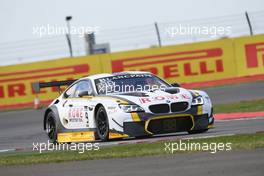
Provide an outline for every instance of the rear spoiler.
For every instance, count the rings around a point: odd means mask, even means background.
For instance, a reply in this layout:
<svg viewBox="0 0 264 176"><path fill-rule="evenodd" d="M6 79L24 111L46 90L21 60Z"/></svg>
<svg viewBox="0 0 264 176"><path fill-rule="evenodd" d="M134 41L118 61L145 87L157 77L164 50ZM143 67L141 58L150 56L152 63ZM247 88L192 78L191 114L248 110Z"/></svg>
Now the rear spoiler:
<svg viewBox="0 0 264 176"><path fill-rule="evenodd" d="M77 80L62 80L64 81L59 81L47 82L39 83L41 82L36 82L32 83L32 87L35 92L38 93L40 92L40 89L50 87L58 87L59 92L61 93L61 91L60 87L63 86L68 86L72 84L72 83L76 81Z"/></svg>

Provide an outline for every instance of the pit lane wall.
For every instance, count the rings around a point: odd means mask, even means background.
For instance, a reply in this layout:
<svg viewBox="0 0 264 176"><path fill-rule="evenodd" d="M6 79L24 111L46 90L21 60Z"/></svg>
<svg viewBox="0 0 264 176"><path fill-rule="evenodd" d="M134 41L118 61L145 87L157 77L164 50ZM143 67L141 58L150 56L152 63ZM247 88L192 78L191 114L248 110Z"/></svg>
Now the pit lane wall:
<svg viewBox="0 0 264 176"><path fill-rule="evenodd" d="M33 106L34 97L38 96L42 103L47 103L58 96L57 88L47 88L43 90L37 95L34 92L31 86L31 82L39 81L46 82L50 81L80 78L84 76L105 72L117 72L131 70L139 70L150 71L158 75L171 83L176 82L180 83L188 87L199 86L221 82L226 83L236 80L238 81L249 78L258 79L264 79L264 35L255 35L257 36L243 37L230 39L226 39L188 44L168 46L159 48L154 48L107 54L70 58L64 58L55 60L16 65L0 67L0 109L10 109Z"/></svg>

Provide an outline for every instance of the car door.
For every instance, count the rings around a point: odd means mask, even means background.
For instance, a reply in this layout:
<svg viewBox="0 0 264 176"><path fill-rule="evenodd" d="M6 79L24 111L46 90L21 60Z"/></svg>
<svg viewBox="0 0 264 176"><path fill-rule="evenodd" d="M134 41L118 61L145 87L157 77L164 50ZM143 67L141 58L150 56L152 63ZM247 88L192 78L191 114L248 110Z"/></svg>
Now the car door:
<svg viewBox="0 0 264 176"><path fill-rule="evenodd" d="M87 96L92 96L93 94L93 90L91 84L89 80L82 80L77 83L76 82L76 87L73 94L68 99L67 106L69 125L72 128L89 128L90 126L90 122L89 117L91 116L91 112L89 111L90 101L90 100ZM86 97L82 97L81 98L79 94L82 92L87 92L87 94Z"/></svg>
<svg viewBox="0 0 264 176"><path fill-rule="evenodd" d="M70 109L72 104L71 101L71 100L74 95L77 84L76 83L70 87L65 91L61 100L62 101L59 105L58 103L58 110L60 118L61 123L67 128L71 128L71 125L67 122L69 122L68 116L69 112Z"/></svg>

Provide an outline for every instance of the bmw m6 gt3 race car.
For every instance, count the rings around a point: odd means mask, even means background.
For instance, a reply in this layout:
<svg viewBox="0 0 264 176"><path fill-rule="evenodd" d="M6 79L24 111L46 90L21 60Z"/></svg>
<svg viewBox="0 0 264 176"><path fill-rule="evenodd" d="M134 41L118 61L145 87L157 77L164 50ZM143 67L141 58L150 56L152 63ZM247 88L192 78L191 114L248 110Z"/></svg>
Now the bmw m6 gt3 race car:
<svg viewBox="0 0 264 176"><path fill-rule="evenodd" d="M135 137L142 137L160 134L180 132L201 133L206 131L213 126L214 121L212 104L210 98L204 91L196 90L188 90L180 87L176 84L170 84L148 72L124 72L109 74L99 74L82 78L78 80L70 81L62 81L43 83L33 83L33 87L37 92L42 88L56 86L69 86L61 95L52 102L46 110L44 116L44 129L52 142L77 142L99 140L105 141L116 138Z"/></svg>

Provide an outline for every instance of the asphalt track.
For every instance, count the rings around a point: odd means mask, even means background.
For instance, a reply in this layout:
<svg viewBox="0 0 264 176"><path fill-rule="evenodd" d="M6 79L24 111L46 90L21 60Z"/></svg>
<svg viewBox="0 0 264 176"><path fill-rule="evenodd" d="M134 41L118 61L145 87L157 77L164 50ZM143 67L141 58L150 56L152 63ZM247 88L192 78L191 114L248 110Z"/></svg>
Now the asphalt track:
<svg viewBox="0 0 264 176"><path fill-rule="evenodd" d="M264 149L258 149L256 150L240 151L224 152L220 152L213 154L207 152L186 154L176 154L169 156L142 157L132 158L116 159L96 160L78 161L72 162L44 164L21 166L0 167L0 171L1 175L6 175L10 176L14 175L27 176L35 175L42 176L55 176L59 175L68 176L77 175L82 176L86 176L90 175L95 176L107 175L112 176L124 175L129 176L141 175L148 176L162 175L193 176L201 175L220 176L226 175L239 176L264 176L264 169L263 165L264 161Z"/></svg>
<svg viewBox="0 0 264 176"><path fill-rule="evenodd" d="M231 85L215 87L203 89L204 90L208 93L212 100L213 104L219 104L235 102L248 100L259 99L264 98L264 81L259 81L257 82L247 83Z"/></svg>
<svg viewBox="0 0 264 176"><path fill-rule="evenodd" d="M9 149L27 149L32 148L32 143L43 142L47 142L47 138L45 134L42 129L43 129L42 123L44 110L21 110L23 111L3 112L0 113L0 152ZM213 88L209 88L205 89L211 97L214 104L232 102L255 99L264 98L264 81L258 82L250 83L228 86L224 86ZM209 131L208 133L196 135L194 136L215 135L231 134L246 133L253 133L259 131L263 131L264 123L264 118L261 119L249 120L216 122L216 128ZM186 137L186 133L181 133L166 137L170 138L181 137ZM102 145L114 145L120 142L110 142ZM121 142L137 142L137 140L124 140ZM157 140L160 138L158 137L147 139L148 140ZM189 137L192 135L188 135Z"/></svg>
<svg viewBox="0 0 264 176"><path fill-rule="evenodd" d="M213 175L217 176L224 175L237 175L241 176L252 175L264 175L264 149L258 149L256 150L242 151L220 152L213 154L208 152L185 154L179 154L168 156L142 157L131 158L85 161L76 161L72 162L44 164L21 166L16 166L0 167L0 175L24 175L28 176L33 175L57 175L95 175L128 175L126 176L135 175L179 175ZM33 142L47 142L47 138L42 129L42 120L43 110L22 110L24 111L4 112L0 112L0 152L5 152L5 149L27 149L31 150ZM264 132L264 118L261 118L226 121L217 121L215 124L216 128L212 129L205 134L189 135L186 133L181 133L155 137L140 140L130 139L99 144L101 145L112 145L150 141L179 139L186 138L192 138L233 134ZM256 82L251 84L245 84L205 89L212 99L214 104L233 102L255 99L264 98L264 82Z"/></svg>

